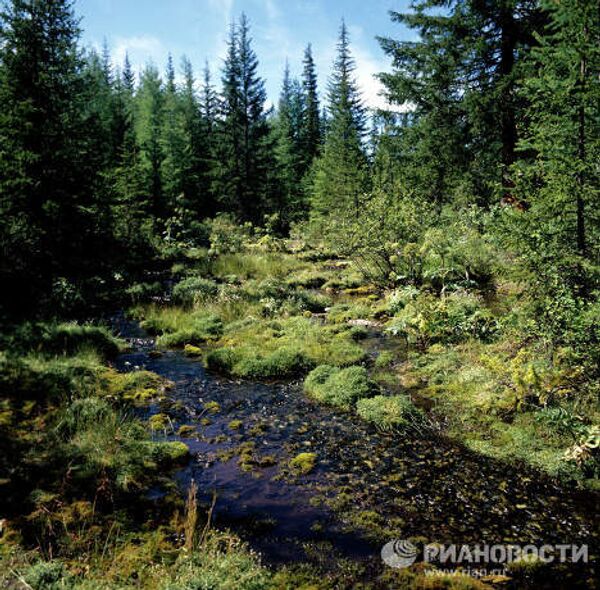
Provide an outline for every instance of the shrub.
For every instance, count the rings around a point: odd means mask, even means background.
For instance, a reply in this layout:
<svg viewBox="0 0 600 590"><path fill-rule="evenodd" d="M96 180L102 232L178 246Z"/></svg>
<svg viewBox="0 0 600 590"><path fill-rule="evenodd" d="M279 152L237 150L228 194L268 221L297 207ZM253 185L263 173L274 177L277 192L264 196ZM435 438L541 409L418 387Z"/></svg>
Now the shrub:
<svg viewBox="0 0 600 590"><path fill-rule="evenodd" d="M439 298L425 291L415 298L410 300L389 323L388 330L395 335L403 335L422 350L437 342L446 343L458 343L474 337L485 341L491 339L496 333L498 329L498 323L490 311L483 306L480 298L468 293L461 291Z"/></svg>
<svg viewBox="0 0 600 590"><path fill-rule="evenodd" d="M370 396L376 387L370 380L366 368L354 366L342 369L326 365L322 365L313 370L305 379L304 388L306 392L320 402L348 409L359 399Z"/></svg>
<svg viewBox="0 0 600 590"><path fill-rule="evenodd" d="M149 300L153 297L159 296L163 291L163 287L160 282L156 282L152 283L137 283L128 288L126 291L132 302L136 304Z"/></svg>
<svg viewBox="0 0 600 590"><path fill-rule="evenodd" d="M395 428L402 428L410 426L421 419L422 415L418 409L413 405L408 396L403 395L389 396L378 395L372 398L366 399L359 399L356 404L357 414L365 420L373 423L378 427L384 430L389 430Z"/></svg>
<svg viewBox="0 0 600 590"><path fill-rule="evenodd" d="M202 304L214 298L218 295L218 285L212 280L200 277L190 277L178 283L173 289L172 297L174 302L188 307L196 305Z"/></svg>
<svg viewBox="0 0 600 590"><path fill-rule="evenodd" d="M219 214L210 222L210 246L209 255L213 256L217 256L225 254L235 254L244 251L248 243L253 232L252 225L248 223L241 225L237 223L232 216L225 214Z"/></svg>

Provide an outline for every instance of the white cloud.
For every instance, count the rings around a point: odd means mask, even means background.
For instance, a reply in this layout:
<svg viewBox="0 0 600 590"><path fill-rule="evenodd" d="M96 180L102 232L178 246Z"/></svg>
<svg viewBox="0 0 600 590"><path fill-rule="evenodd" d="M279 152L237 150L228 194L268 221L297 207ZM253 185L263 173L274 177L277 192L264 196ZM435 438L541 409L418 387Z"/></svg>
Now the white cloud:
<svg viewBox="0 0 600 590"><path fill-rule="evenodd" d="M116 38L113 44L113 58L115 63L120 67L123 63L127 54L133 68L138 71L146 64L150 61L155 63L161 68L169 52L161 40L156 37L148 35L140 35L129 37L120 37Z"/></svg>
<svg viewBox="0 0 600 590"><path fill-rule="evenodd" d="M356 43L351 49L356 62L356 70L355 75L362 94L363 100L368 107L374 109L389 109L390 105L383 94L384 90L383 84L377 79L376 75L387 69L387 64L382 61L377 60L366 50Z"/></svg>

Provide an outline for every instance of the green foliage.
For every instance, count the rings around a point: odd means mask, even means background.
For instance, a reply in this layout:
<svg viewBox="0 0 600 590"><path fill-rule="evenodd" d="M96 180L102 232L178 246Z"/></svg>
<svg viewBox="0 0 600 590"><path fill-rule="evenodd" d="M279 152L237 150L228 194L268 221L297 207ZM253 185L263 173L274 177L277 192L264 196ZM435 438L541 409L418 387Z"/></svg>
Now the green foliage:
<svg viewBox="0 0 600 590"><path fill-rule="evenodd" d="M366 368L354 366L343 369L328 365L320 365L308 374L304 382L304 388L306 392L320 402L346 409L350 409L357 400L370 396L375 390L374 384L370 380Z"/></svg>
<svg viewBox="0 0 600 590"><path fill-rule="evenodd" d="M216 297L218 293L218 286L214 281L200 277L190 277L179 282L173 289L172 295L174 303L183 305L187 307L200 306L204 303Z"/></svg>
<svg viewBox="0 0 600 590"><path fill-rule="evenodd" d="M403 335L423 350L432 344L440 342L445 343L455 343L474 338L486 341L495 335L498 329L498 323L489 310L484 307L480 298L466 292L458 291L449 295L438 298L426 292L421 293L408 301L389 322L387 330L394 335ZM395 301L395 307L402 305L402 294Z"/></svg>
<svg viewBox="0 0 600 590"><path fill-rule="evenodd" d="M340 366L347 366L365 359L365 353L362 348L354 343L349 332L345 330L337 333L304 317L292 317L287 319L278 321L253 319L229 324L222 338L217 344L218 348L209 352L206 357L207 366L212 370L241 377L261 379L290 377L303 374L320 363L327 362Z"/></svg>
<svg viewBox="0 0 600 590"><path fill-rule="evenodd" d="M204 311L193 312L189 313L179 308L164 308L150 307L143 311L145 319L141 323L142 327L152 334L158 334L157 345L164 347L182 347L186 345L198 345L210 341L216 340L221 336L223 329L223 324L219 317Z"/></svg>
<svg viewBox="0 0 600 590"><path fill-rule="evenodd" d="M81 352L92 351L107 359L115 356L121 351L123 343L115 337L105 328L88 324L69 323L41 322L35 323L27 322L19 325L16 329L6 332L0 340L3 348L18 353L36 352L48 355L75 355Z"/></svg>
<svg viewBox="0 0 600 590"><path fill-rule="evenodd" d="M373 423L379 428L383 430L389 430L397 428L405 428L413 426L421 421L423 417L419 410L413 405L409 397L405 395L387 396L379 395L374 397L366 399L359 399L356 404L356 409L359 416L365 420Z"/></svg>
<svg viewBox="0 0 600 590"><path fill-rule="evenodd" d="M362 143L366 125L365 109L362 103L356 82L353 76L355 65L350 53L348 33L345 23L342 23L338 43L338 51L329 85L328 107L329 121L321 156L316 160L314 168L314 192L312 202L313 214L317 216L333 215L336 222L344 222L346 217L357 216L364 201L369 182L367 162Z"/></svg>

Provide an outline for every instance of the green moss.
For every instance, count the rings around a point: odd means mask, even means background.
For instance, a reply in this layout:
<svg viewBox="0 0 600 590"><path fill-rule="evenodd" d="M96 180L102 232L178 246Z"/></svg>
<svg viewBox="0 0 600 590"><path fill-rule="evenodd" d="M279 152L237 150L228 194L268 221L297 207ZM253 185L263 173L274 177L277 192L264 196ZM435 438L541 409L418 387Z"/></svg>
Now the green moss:
<svg viewBox="0 0 600 590"><path fill-rule="evenodd" d="M412 403L408 396L404 395L388 396L379 395L372 398L357 400L356 407L358 415L365 420L373 423L380 428L385 430L408 427L422 421L423 417L421 413Z"/></svg>
<svg viewBox="0 0 600 590"><path fill-rule="evenodd" d="M187 326L174 332L161 335L157 340L157 346L168 348L190 345L196 345L215 340L222 334L222 323L220 319L213 315L208 315L203 317L197 317Z"/></svg>
<svg viewBox="0 0 600 590"><path fill-rule="evenodd" d="M120 373L111 369L103 374L108 394L120 400L130 402L145 402L163 395L165 388L168 384L165 380L158 375L148 371L135 371L124 373Z"/></svg>
<svg viewBox="0 0 600 590"><path fill-rule="evenodd" d="M214 314L201 310L192 312L176 307L159 307L154 305L136 309L136 314L142 318L141 326L151 334L158 335L157 345L165 348L174 347L182 347L188 344L196 346L219 338L222 333L223 327L222 321Z"/></svg>
<svg viewBox="0 0 600 590"><path fill-rule="evenodd" d="M327 315L328 321L334 323L344 323L350 320L361 319L367 319L372 317L373 309L371 306L364 303L341 303L335 305L328 310Z"/></svg>
<svg viewBox="0 0 600 590"><path fill-rule="evenodd" d="M364 367L350 367L341 369L327 365L321 365L314 370L305 378L304 387L306 392L320 402L348 409L359 399L370 396L374 390L374 384L370 381L367 371Z"/></svg>
<svg viewBox="0 0 600 590"><path fill-rule="evenodd" d="M317 458L317 454L308 452L304 452L299 454L290 460L289 465L290 470L294 473L298 475L305 475L311 472L314 468L316 464Z"/></svg>
<svg viewBox="0 0 600 590"><path fill-rule="evenodd" d="M202 349L196 346L189 344L185 344L184 349L184 354L189 357L196 358L196 357L200 357L204 354L203 353Z"/></svg>
<svg viewBox="0 0 600 590"><path fill-rule="evenodd" d="M154 443L153 452L153 459L160 465L165 465L178 464L184 462L189 456L189 450L186 444L180 441L170 441L166 442Z"/></svg>
<svg viewBox="0 0 600 590"><path fill-rule="evenodd" d="M219 413L221 411L221 407L219 403L215 401L208 401L210 402L205 402L203 405L204 410L208 413L213 414Z"/></svg>
<svg viewBox="0 0 600 590"><path fill-rule="evenodd" d="M206 359L207 366L210 370L238 377L258 379L287 378L303 374L325 360L333 365L345 366L359 362L366 357L365 351L353 341L347 330L336 332L326 326L321 326L304 317L293 317L276 321L270 320L247 320L230 324L226 328L224 336L219 341L220 347L208 353Z"/></svg>
<svg viewBox="0 0 600 590"><path fill-rule="evenodd" d="M241 429L243 425L243 421L241 420L235 419L237 420L233 420L228 423L228 428L235 431Z"/></svg>
<svg viewBox="0 0 600 590"><path fill-rule="evenodd" d="M194 436L196 433L196 429L194 426L188 425L181 425L177 432L177 435L182 438L188 438Z"/></svg>
<svg viewBox="0 0 600 590"><path fill-rule="evenodd" d="M169 427L170 423L169 417L166 414L160 413L154 415L149 418L148 423L151 429L157 431L161 430L165 430Z"/></svg>
<svg viewBox="0 0 600 590"><path fill-rule="evenodd" d="M375 368L388 368L392 366L395 360L395 355L390 351L382 351L375 360Z"/></svg>

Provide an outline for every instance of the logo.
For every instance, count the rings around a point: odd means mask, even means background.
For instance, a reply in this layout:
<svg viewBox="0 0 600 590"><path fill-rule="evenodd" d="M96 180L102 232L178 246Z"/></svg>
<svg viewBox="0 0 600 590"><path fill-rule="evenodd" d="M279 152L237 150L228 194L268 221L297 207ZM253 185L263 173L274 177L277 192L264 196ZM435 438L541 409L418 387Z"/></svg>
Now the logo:
<svg viewBox="0 0 600 590"><path fill-rule="evenodd" d="M416 560L418 552L417 548L414 544L407 540L395 540L389 542L382 548L381 553L382 560L389 566L395 568L405 568L411 566Z"/></svg>

